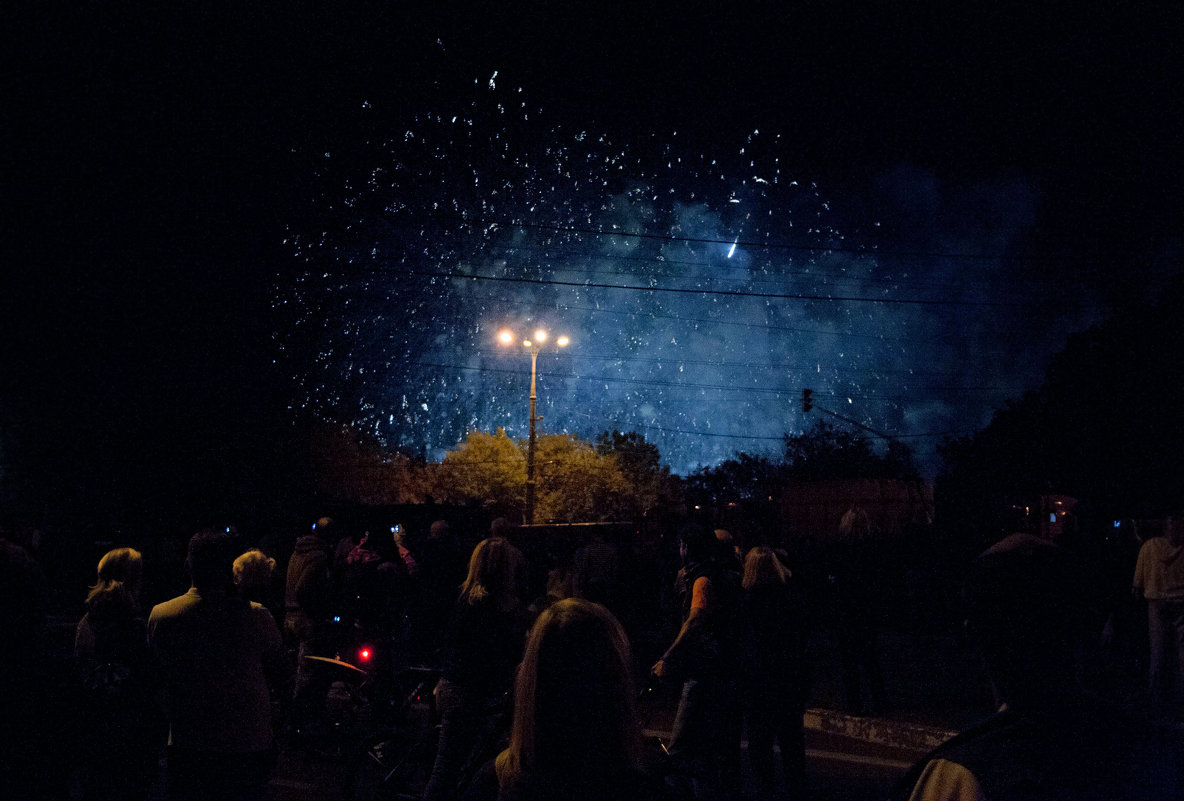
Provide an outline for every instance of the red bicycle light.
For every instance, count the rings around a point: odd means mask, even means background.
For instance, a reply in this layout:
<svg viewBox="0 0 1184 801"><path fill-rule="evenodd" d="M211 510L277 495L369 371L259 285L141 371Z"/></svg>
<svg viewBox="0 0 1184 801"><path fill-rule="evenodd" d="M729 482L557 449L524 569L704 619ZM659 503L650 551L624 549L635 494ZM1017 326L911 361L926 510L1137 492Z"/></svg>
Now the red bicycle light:
<svg viewBox="0 0 1184 801"><path fill-rule="evenodd" d="M358 654L360 660L365 662L370 660L372 654L370 649L367 647L363 647L359 649Z"/></svg>

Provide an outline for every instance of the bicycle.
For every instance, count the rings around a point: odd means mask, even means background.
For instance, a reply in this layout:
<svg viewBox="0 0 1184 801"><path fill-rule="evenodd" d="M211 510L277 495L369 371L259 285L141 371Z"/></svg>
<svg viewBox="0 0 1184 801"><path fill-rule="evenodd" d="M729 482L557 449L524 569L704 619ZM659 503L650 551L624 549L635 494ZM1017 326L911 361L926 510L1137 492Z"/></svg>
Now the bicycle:
<svg viewBox="0 0 1184 801"><path fill-rule="evenodd" d="M405 725L375 731L363 748L350 798L354 801L420 801L435 765L440 726L434 704L434 688L440 672L429 668L413 668L406 672L419 671L420 680L403 700L401 719ZM478 712L480 723L473 745L459 771L456 784L459 797L488 762L506 746L511 715L509 698L507 694L484 705Z"/></svg>

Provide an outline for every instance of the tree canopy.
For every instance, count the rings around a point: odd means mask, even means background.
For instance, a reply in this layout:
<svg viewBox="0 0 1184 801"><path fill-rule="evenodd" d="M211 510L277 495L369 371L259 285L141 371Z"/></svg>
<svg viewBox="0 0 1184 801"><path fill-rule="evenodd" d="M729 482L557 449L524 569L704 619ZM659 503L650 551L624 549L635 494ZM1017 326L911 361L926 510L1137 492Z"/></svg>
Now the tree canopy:
<svg viewBox="0 0 1184 801"><path fill-rule="evenodd" d="M375 441L346 427L327 427L315 438L313 466L318 492L330 498L364 504L424 503L428 500L461 505L479 505L516 519L521 517L525 508L527 442L511 439L502 428L492 433L472 431L437 464L423 464L400 454L389 454ZM658 449L638 433L602 432L595 444L568 434L543 435L537 439L535 457L536 498L535 519L541 522L584 522L639 519L659 505L673 503L679 496L680 483L660 461Z"/></svg>
<svg viewBox="0 0 1184 801"><path fill-rule="evenodd" d="M1157 302L1133 305L1106 321L1071 337L1065 348L1050 360L1042 387L1000 409L986 428L973 436L947 442L940 448L946 467L939 479L939 498L977 514L989 514L1007 500L1042 494L1066 494L1077 498L1100 518L1153 517L1184 506L1184 420L1178 412L1184 387L1184 328L1179 324L1184 305L1184 282L1177 278Z"/></svg>

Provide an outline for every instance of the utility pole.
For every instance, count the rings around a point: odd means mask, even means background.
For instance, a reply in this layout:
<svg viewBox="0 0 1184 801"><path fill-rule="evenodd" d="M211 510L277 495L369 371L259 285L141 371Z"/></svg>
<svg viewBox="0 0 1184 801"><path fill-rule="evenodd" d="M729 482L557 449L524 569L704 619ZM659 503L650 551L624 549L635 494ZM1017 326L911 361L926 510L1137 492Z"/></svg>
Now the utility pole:
<svg viewBox="0 0 1184 801"><path fill-rule="evenodd" d="M543 329L537 329L532 338L522 340L522 345L531 355L531 377L529 403L529 429L528 440L525 523L533 525L536 496L535 463L536 437L536 422L542 418L536 416L537 391L536 393L537 357L542 347L548 340L548 332ZM514 332L504 329L497 337L501 345L511 345L515 340ZM564 348L571 342L567 336L559 336L555 343L558 348Z"/></svg>

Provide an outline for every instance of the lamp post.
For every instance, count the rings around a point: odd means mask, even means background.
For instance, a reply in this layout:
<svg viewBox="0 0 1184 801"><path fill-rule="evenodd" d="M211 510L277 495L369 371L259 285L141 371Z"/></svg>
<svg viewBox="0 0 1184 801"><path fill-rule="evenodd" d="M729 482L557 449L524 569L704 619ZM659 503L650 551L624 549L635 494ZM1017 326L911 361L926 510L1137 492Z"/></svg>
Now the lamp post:
<svg viewBox="0 0 1184 801"><path fill-rule="evenodd" d="M537 357L541 347L548 340L548 332L542 328L534 332L533 338L523 340L522 345L531 354L531 378L529 402L529 427L527 461L526 504L526 524L533 524L536 488L534 468L534 459L536 440L536 421L541 418L536 417L536 409L537 395L536 391ZM504 345L512 344L515 338L514 333L506 329L499 333L499 341ZM558 348L566 347L570 340L565 336L559 336L556 341Z"/></svg>

